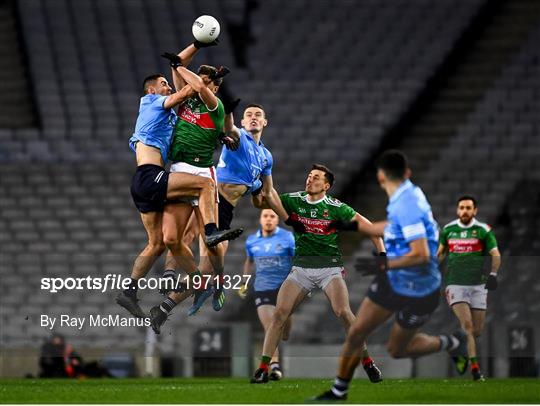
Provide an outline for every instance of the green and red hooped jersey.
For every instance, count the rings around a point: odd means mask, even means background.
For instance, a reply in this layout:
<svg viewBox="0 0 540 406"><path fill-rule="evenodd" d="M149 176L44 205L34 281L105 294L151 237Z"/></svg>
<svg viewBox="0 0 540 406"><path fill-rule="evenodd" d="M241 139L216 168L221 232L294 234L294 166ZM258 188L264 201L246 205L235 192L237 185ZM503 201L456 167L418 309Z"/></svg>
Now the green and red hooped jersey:
<svg viewBox="0 0 540 406"><path fill-rule="evenodd" d="M446 285L477 285L485 283L486 276L483 270L485 257L493 249L497 247L497 242L490 226L475 219L468 225L464 226L459 220L455 220L445 226L440 233L440 244L447 248L448 252L448 258L447 271L445 277L445 281Z"/></svg>
<svg viewBox="0 0 540 406"><path fill-rule="evenodd" d="M169 156L170 160L174 162L184 162L199 167L209 167L213 166L213 154L216 147L216 142L224 126L225 113L223 103L218 98L218 106L212 111L209 110L199 97L192 97L180 105Z"/></svg>
<svg viewBox="0 0 540 406"><path fill-rule="evenodd" d="M343 266L342 254L338 244L339 243L338 232L328 227L332 220L350 221L356 214L355 210L349 206L329 196L324 197L317 202L309 202L306 191L291 193L281 194L280 198L285 209L292 218L301 221L306 227L307 233L294 233L295 241L295 255L293 259L293 265L308 268L317 268Z"/></svg>

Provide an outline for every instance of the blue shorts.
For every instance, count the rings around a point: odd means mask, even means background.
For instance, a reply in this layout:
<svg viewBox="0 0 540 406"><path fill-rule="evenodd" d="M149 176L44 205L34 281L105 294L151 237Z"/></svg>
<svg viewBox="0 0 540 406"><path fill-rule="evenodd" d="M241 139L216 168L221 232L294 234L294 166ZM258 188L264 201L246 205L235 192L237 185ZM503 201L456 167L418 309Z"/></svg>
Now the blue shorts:
<svg viewBox="0 0 540 406"><path fill-rule="evenodd" d="M418 328L427 322L432 314L438 306L440 294L439 289L435 289L435 291L423 297L408 297L395 293L392 288L385 273L381 273L375 277L368 291L367 295L372 301L381 306L396 313L396 322L402 327L406 329L414 329Z"/></svg>
<svg viewBox="0 0 540 406"><path fill-rule="evenodd" d="M162 167L158 165L146 164L137 167L136 171L132 179L131 188L131 194L136 207L141 213L154 212L163 212L166 199L169 173Z"/></svg>

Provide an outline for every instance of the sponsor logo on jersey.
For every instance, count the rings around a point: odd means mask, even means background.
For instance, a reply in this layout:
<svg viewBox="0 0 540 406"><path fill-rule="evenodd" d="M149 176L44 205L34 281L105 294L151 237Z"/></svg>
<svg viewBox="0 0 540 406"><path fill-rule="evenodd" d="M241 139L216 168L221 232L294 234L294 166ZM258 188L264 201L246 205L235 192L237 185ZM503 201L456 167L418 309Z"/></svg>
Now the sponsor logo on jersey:
<svg viewBox="0 0 540 406"><path fill-rule="evenodd" d="M180 119L189 123L195 125L204 129L209 129L216 130L215 124L210 116L209 112L202 113L198 112L197 108L194 112L188 105L184 104L180 106L179 115Z"/></svg>
<svg viewBox="0 0 540 406"><path fill-rule="evenodd" d="M323 217L327 218L329 217L329 213L328 209L325 209L323 212Z"/></svg>
<svg viewBox="0 0 540 406"><path fill-rule="evenodd" d="M448 240L449 247L449 251L453 253L462 253L481 252L483 249L483 245L482 241L477 238L453 238Z"/></svg>
<svg viewBox="0 0 540 406"><path fill-rule="evenodd" d="M322 219L314 219L298 216L295 212L290 216L294 219L302 222L306 228L307 233L322 235L327 235L331 234L335 232L335 230L329 227L331 221Z"/></svg>

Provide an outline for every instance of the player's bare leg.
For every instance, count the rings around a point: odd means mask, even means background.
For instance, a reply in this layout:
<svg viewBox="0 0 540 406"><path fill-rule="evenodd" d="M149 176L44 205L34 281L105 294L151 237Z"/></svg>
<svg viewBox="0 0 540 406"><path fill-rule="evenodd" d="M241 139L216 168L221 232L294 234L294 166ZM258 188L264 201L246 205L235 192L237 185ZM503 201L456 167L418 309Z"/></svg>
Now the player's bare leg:
<svg viewBox="0 0 540 406"><path fill-rule="evenodd" d="M147 317L145 313L138 304L137 294L138 280L147 274L156 260L165 250L165 246L163 242L162 225L163 214L160 212L150 212L148 213L141 213L141 219L147 233L148 239L148 243L135 261L133 267L131 274L131 282L129 287L123 291L117 296L116 301L119 305L127 309L133 316L141 318Z"/></svg>
<svg viewBox="0 0 540 406"><path fill-rule="evenodd" d="M333 385L331 389L314 398L314 400L324 401L343 400L347 399L348 388L357 367L360 363L362 359L363 346L370 334L392 316L393 312L378 305L366 297L361 304L355 320L348 332L340 357L337 374Z"/></svg>
<svg viewBox="0 0 540 406"><path fill-rule="evenodd" d="M324 290L324 292L328 299L332 307L333 312L340 320L343 324L347 333L354 321L355 317L350 307L348 290L344 280L340 277L336 277L330 281Z"/></svg>
<svg viewBox="0 0 540 406"><path fill-rule="evenodd" d="M335 314L342 322L345 328L347 333L355 320L355 317L350 307L348 291L345 281L340 276L331 280L324 291L331 304L333 310ZM371 382L380 382L382 379L382 374L370 356L367 347L365 340L361 346L361 360L363 367Z"/></svg>
<svg viewBox="0 0 540 406"><path fill-rule="evenodd" d="M266 383L268 380L268 374L269 364L273 355L277 348L286 322L296 305L299 298L303 298L305 294L302 288L294 282L286 279L282 285L278 293L276 306L273 314L271 323L265 333L265 337L262 354L261 362L250 383Z"/></svg>
<svg viewBox="0 0 540 406"><path fill-rule="evenodd" d="M264 329L265 335L270 326L274 312L276 306L270 305L263 305L257 307L257 311L258 317ZM275 351L270 361L270 367L269 380L279 380L283 377L279 361L279 346ZM290 330L291 321L290 323L291 318L289 317L286 322L283 330L283 334L285 334L285 330Z"/></svg>
<svg viewBox="0 0 540 406"><path fill-rule="evenodd" d="M479 309L471 309L472 322L473 330L473 336L475 339L475 343L476 345L476 340L482 333L484 327L486 311ZM483 381L484 379L478 364L476 348L475 347L474 359L469 351L469 359L471 367L471 371L474 380Z"/></svg>

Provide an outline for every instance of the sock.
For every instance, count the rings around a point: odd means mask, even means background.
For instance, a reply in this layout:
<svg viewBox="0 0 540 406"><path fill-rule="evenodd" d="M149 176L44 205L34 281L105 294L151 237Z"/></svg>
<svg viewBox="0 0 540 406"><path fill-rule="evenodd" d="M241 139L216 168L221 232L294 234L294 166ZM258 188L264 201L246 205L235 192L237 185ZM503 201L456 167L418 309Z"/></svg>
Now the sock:
<svg viewBox="0 0 540 406"><path fill-rule="evenodd" d="M166 269L163 274L162 277L165 278L171 278L175 279L176 277L176 271L173 269Z"/></svg>
<svg viewBox="0 0 540 406"><path fill-rule="evenodd" d="M209 223L204 225L205 233L206 237L207 236L211 234L216 231L217 231L217 227L216 223Z"/></svg>
<svg viewBox="0 0 540 406"><path fill-rule="evenodd" d="M173 308L178 304L172 300L173 299L167 298L161 303L160 308L163 312L167 313L167 314L171 312Z"/></svg>
<svg viewBox="0 0 540 406"><path fill-rule="evenodd" d="M268 371L270 360L271 362L271 357L267 356L262 356L261 358L261 362L259 366L260 369L265 369L263 370Z"/></svg>
<svg viewBox="0 0 540 406"><path fill-rule="evenodd" d="M280 367L279 362L275 361L270 363L270 369L272 370L276 369L280 369Z"/></svg>
<svg viewBox="0 0 540 406"><path fill-rule="evenodd" d="M334 383L331 390L336 396L342 397L346 395L348 391L348 387L350 382L350 380L344 379L337 376L336 377Z"/></svg>
<svg viewBox="0 0 540 406"><path fill-rule="evenodd" d="M445 350L451 351L455 349L459 346L459 341L456 337L449 335L440 335L439 337L441 345L440 350L440 351Z"/></svg>
<svg viewBox="0 0 540 406"><path fill-rule="evenodd" d="M138 281L132 278L130 278L130 283L128 287L128 288L123 291L125 295L131 297L135 297L136 299L138 287Z"/></svg>
<svg viewBox="0 0 540 406"><path fill-rule="evenodd" d="M478 361L476 356L474 356L469 358L471 366L471 370L479 370L479 366Z"/></svg>
<svg viewBox="0 0 540 406"><path fill-rule="evenodd" d="M365 367L373 363L373 361L371 357L369 356L365 357L363 357L361 363L362 361L362 365Z"/></svg>

